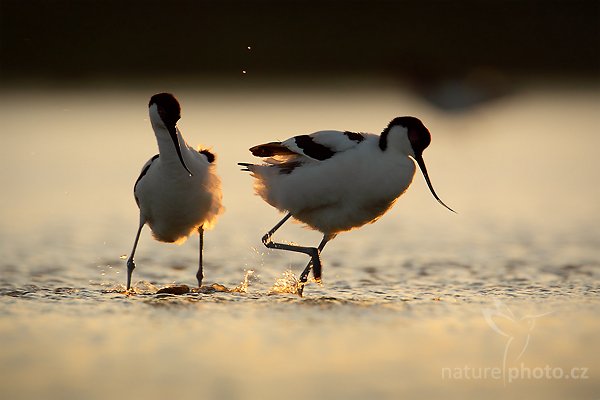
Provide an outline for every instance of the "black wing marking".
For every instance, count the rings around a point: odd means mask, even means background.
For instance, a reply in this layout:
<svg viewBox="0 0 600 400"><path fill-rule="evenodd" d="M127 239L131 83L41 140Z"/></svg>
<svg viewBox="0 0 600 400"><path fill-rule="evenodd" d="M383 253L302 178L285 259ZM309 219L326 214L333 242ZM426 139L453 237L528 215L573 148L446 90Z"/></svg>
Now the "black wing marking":
<svg viewBox="0 0 600 400"><path fill-rule="evenodd" d="M347 131L320 131L307 135L300 135L292 137L282 142L271 142L255 146L249 149L253 155L259 157L267 158L266 165L277 169L280 174L290 174L303 165L312 161L322 161L327 160L342 152L354 148L366 139L366 134ZM253 164L240 163L244 170L251 171Z"/></svg>
<svg viewBox="0 0 600 400"><path fill-rule="evenodd" d="M356 142L358 143L362 142L365 138L361 133L353 132L349 131L345 131L344 134L346 136L351 140Z"/></svg>
<svg viewBox="0 0 600 400"><path fill-rule="evenodd" d="M310 135L302 135L296 136L294 138L296 144L303 152L307 156L314 159L322 161L332 157L336 153L328 147L318 143L314 141Z"/></svg>
<svg viewBox="0 0 600 400"><path fill-rule="evenodd" d="M135 194L136 188L138 184L148 171L150 167L155 160L159 158L159 154L157 154L151 158L145 165L142 170L134 185L134 190L133 188L134 193L134 197L136 201L136 203L139 207L139 200Z"/></svg>

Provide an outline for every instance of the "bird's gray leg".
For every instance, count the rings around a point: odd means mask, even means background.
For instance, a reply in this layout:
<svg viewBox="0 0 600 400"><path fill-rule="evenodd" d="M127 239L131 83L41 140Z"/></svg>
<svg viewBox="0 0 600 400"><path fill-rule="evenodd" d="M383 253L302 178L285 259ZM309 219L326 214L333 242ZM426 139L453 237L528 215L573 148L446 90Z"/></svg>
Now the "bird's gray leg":
<svg viewBox="0 0 600 400"><path fill-rule="evenodd" d="M134 256L138 244L141 231L145 223L145 219L140 216L140 223L137 232L132 250L130 256L127 261L127 291L129 291L131 284L131 279L133 271L135 268Z"/></svg>
<svg viewBox="0 0 600 400"><path fill-rule="evenodd" d="M320 280L321 263L319 254L320 250L314 247L307 247L273 242L271 238L274 233L292 216L290 212L266 234L263 236L262 241L265 246L269 248L276 249L284 250L303 253L311 256L311 263L313 266L314 270L319 272L319 278ZM324 237L324 243L322 242L323 247L327 241Z"/></svg>
<svg viewBox="0 0 600 400"><path fill-rule="evenodd" d="M264 245L268 247L267 242L271 242L271 237L287 220L291 217L291 213L289 213L278 223L268 232L262 237L262 241Z"/></svg>
<svg viewBox="0 0 600 400"><path fill-rule="evenodd" d="M323 238L318 247L319 253L322 251L326 244L336 236L336 234L325 234ZM306 267L302 273L300 277L300 282L306 282L309 273L313 264L311 259ZM313 273L314 277L318 282L321 278L321 270L317 270L316 268L313 268Z"/></svg>
<svg viewBox="0 0 600 400"><path fill-rule="evenodd" d="M314 262L316 261L320 266L320 262L318 259L318 248L298 246L289 244L273 242L271 239L272 235L292 216L289 212L281 221L266 234L262 237L262 241L264 245L268 248L284 250L303 253L311 256Z"/></svg>
<svg viewBox="0 0 600 400"><path fill-rule="evenodd" d="M198 282L198 287L202 287L203 273L203 240L204 242L203 236L204 230L202 225L198 228L199 238L199 267L196 275Z"/></svg>
<svg viewBox="0 0 600 400"><path fill-rule="evenodd" d="M272 235L292 216L289 212L281 221L266 234L262 237L262 241L265 246L269 248L275 249L286 250L290 251L303 253L308 255L312 257L313 262L320 266L319 253L318 249L313 247L306 247L274 242L271 239Z"/></svg>
<svg viewBox="0 0 600 400"><path fill-rule="evenodd" d="M319 266L319 269L313 267L313 260L311 259L302 273L301 273L299 281L300 283L298 290L298 294L302 297L303 288L307 281L311 268L313 269L313 275L316 281L321 282L321 266ZM324 234L323 238L318 247L319 255L327 243L334 238L335 238L336 234Z"/></svg>

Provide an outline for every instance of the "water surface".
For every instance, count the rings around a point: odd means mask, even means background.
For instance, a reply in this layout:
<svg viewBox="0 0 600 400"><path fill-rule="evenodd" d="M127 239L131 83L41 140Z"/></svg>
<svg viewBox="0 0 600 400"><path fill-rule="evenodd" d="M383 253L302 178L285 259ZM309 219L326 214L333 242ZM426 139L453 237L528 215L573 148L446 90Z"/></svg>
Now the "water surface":
<svg viewBox="0 0 600 400"><path fill-rule="evenodd" d="M229 89L170 87L182 103L181 129L189 143L207 145L217 152L226 212L205 240L205 282L230 289L175 296L156 294L157 289L173 284L195 284L197 236L180 246L157 243L146 229L138 247L134 277L136 295L124 295L125 257L131 249L138 218L131 188L143 163L157 151L147 116L147 100L156 88L28 91L6 90L0 94L0 115L4 121L0 154L0 183L4 189L0 202L0 384L5 398L103 398L128 395L143 398L195 396L202 398L397 398L401 397L490 398L596 398L599 392L598 362L600 247L600 165L596 152L600 146L597 85L527 85L505 98L459 113L445 113L397 86L336 84L318 88ZM307 261L302 255L265 250L259 238L282 217L252 193L252 181L235 163L253 160L247 148L259 143L323 129L378 132L396 115L422 117L434 139L424 155L436 191L458 214L448 212L431 198L420 174L396 206L377 223L339 236L324 250L324 285L309 284L302 299L288 292ZM279 239L316 245L321 236L292 223L278 231ZM548 366L551 376L533 377ZM518 371L518 377L507 381L507 374Z"/></svg>

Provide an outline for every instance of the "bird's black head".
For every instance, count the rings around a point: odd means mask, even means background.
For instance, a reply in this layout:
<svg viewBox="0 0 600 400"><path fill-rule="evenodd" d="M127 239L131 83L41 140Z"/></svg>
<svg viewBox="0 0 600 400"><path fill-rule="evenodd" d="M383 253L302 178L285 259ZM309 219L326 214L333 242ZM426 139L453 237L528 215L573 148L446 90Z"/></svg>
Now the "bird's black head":
<svg viewBox="0 0 600 400"><path fill-rule="evenodd" d="M181 108L179 103L173 95L169 93L160 93L152 96L149 103L149 107L156 103L158 113L161 118L167 127L174 127L181 116Z"/></svg>
<svg viewBox="0 0 600 400"><path fill-rule="evenodd" d="M404 116L393 119L382 133L380 141L380 148L382 144L382 141L386 141L390 130L397 126L402 127L406 129L406 133L414 153L417 156L422 155L423 151L428 147L431 141L431 136L429 131L418 118L410 116ZM385 147L388 143L383 143Z"/></svg>
<svg viewBox="0 0 600 400"><path fill-rule="evenodd" d="M397 127L404 128L399 132L405 132L413 152L412 156L421 170L428 186L432 194L437 201L449 210L455 212L449 207L443 203L434 190L427 171L423 158L423 151L428 147L431 142L431 135L429 131L418 118L410 116L402 116L392 120L384 130L381 135L379 145L384 152L387 146L388 137L393 128ZM395 134L397 135L398 130L394 130Z"/></svg>
<svg viewBox="0 0 600 400"><path fill-rule="evenodd" d="M177 132L176 124L180 117L181 108L179 103L173 95L169 93L160 93L152 96L149 102L149 108L155 105L158 114L168 131L180 161L184 169L188 172L190 176L193 175L185 162L181 150L181 146Z"/></svg>

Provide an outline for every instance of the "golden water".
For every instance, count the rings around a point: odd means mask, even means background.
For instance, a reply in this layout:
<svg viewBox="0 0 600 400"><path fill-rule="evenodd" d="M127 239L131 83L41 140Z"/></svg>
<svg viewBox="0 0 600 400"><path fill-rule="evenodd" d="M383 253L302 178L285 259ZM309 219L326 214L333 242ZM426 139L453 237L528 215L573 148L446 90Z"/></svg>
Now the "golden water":
<svg viewBox="0 0 600 400"><path fill-rule="evenodd" d="M446 114L399 87L342 84L316 89L285 88L229 90L170 87L182 103L181 129L189 143L209 146L217 153L226 210L215 229L205 235L205 283L210 289L178 296L156 294L157 289L172 284L194 285L197 237L180 246L156 243L145 229L136 256L135 295L123 295L125 263L137 227L137 211L131 188L143 163L157 151L147 116L147 100L156 88L55 91L5 91L0 94L1 139L0 156L0 390L3 398L182 398L417 398L596 398L600 392L597 336L600 331L600 185L599 87L586 85L529 85L504 98L463 113ZM255 144L323 129L379 132L392 117L407 114L421 117L434 137L424 156L436 191L459 215L451 214L432 199L420 174L394 208L375 224L338 236L323 252L323 285L309 284L302 299L294 295L296 279L308 260L302 255L265 250L259 238L282 217L253 194L251 178L238 170L236 162L253 160L247 149ZM318 244L319 234L290 223L277 233L279 239L304 244ZM483 315L492 312L494 326ZM508 373L519 375L507 382Z"/></svg>

